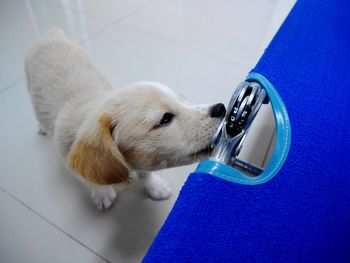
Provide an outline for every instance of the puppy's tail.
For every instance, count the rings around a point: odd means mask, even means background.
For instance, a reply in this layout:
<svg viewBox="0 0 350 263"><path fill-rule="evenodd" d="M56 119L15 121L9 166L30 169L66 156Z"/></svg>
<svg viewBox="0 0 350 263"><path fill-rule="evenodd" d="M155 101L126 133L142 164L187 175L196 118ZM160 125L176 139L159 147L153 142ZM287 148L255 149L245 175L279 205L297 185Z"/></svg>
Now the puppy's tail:
<svg viewBox="0 0 350 263"><path fill-rule="evenodd" d="M64 31L60 28L51 28L51 30L50 28L46 34L45 34L44 38L46 39L50 39L54 40L59 39L65 39L67 38Z"/></svg>

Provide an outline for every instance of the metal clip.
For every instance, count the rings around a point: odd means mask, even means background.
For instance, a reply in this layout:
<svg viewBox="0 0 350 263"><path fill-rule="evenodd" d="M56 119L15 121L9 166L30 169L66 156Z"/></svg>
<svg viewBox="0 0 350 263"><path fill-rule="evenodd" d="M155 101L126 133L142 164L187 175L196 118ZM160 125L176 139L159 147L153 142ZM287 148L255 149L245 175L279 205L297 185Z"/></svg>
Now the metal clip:
<svg viewBox="0 0 350 263"><path fill-rule="evenodd" d="M230 101L228 106L226 115L212 139L212 145L213 151L210 159L216 161L226 164L231 166L235 164L240 167L254 173L254 174L262 171L261 169L243 161L236 159L242 147L245 138L254 119L263 103L268 103L268 98L264 89L256 82L245 81L239 84Z"/></svg>

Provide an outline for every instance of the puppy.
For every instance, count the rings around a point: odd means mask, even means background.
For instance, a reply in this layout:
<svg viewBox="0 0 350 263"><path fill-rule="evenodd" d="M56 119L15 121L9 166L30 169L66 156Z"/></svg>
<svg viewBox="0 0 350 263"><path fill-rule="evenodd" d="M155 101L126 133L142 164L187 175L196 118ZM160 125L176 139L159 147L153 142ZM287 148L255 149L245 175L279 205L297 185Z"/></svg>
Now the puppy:
<svg viewBox="0 0 350 263"><path fill-rule="evenodd" d="M98 210L105 210L111 207L116 198L118 187L129 183L133 173L137 175L151 198L159 200L168 198L172 192L164 179L150 173L152 171L192 163L205 157L209 151L211 139L226 112L223 104L207 105L192 105L163 85L157 83L147 82L136 83L118 91L113 90L110 84L97 70L81 47L67 39L63 31L59 29L52 29L36 44L30 49L26 57L25 65L28 89L31 96L33 108L40 127L39 133L43 135L53 135L55 145L67 168L90 189L92 199Z"/></svg>

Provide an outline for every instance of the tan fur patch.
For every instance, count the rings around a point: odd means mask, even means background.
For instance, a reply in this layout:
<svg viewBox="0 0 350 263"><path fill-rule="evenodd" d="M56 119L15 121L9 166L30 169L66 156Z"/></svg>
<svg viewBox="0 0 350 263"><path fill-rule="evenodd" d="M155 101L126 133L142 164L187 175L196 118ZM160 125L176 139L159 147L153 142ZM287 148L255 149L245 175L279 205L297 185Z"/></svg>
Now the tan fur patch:
<svg viewBox="0 0 350 263"><path fill-rule="evenodd" d="M121 150L126 159L129 161L130 165L134 167L138 167L142 169L149 170L163 168L165 160L164 156L150 155L140 154L140 150L136 149L133 147L126 149L125 151L123 147Z"/></svg>
<svg viewBox="0 0 350 263"><path fill-rule="evenodd" d="M111 119L107 114L103 114L98 121L97 130L87 131L82 138L78 139L76 143L74 143L72 149L68 155L68 162L71 168L76 171L87 180L98 185L107 185L128 182L129 174L129 170L125 161L117 146L112 138L112 128Z"/></svg>

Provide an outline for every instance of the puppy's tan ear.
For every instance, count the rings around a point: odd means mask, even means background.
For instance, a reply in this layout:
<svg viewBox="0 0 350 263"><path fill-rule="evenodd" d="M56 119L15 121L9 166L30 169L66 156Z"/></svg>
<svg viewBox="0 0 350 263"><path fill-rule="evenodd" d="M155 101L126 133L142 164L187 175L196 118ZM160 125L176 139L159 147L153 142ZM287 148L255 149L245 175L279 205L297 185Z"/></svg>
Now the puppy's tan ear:
<svg viewBox="0 0 350 263"><path fill-rule="evenodd" d="M112 125L112 120L107 114L103 114L98 120L98 125L94 127L77 139L68 155L68 161L70 168L76 171L87 180L95 184L104 185L122 183L127 183L129 179L129 169L124 159L112 137L113 128Z"/></svg>

